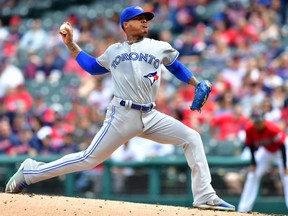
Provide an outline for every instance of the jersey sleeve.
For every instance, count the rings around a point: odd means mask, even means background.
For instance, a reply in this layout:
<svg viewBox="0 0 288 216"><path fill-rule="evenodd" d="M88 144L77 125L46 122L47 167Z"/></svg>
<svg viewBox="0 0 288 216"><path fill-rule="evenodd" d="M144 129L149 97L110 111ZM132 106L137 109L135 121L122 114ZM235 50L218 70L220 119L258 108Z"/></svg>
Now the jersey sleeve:
<svg viewBox="0 0 288 216"><path fill-rule="evenodd" d="M285 132L280 129L277 125L271 122L267 123L267 128L269 128L269 129L272 133L273 135L274 133L273 140L274 142L281 145L285 143L286 136Z"/></svg>
<svg viewBox="0 0 288 216"><path fill-rule="evenodd" d="M246 127L245 130L246 136L244 145L245 144L247 146L253 145L254 141L253 140L253 126L252 126L253 124L249 122Z"/></svg>
<svg viewBox="0 0 288 216"><path fill-rule="evenodd" d="M97 63L104 67L108 70L110 70L109 63L109 50L111 49L108 49L110 48L106 49L106 51L96 59Z"/></svg>
<svg viewBox="0 0 288 216"><path fill-rule="evenodd" d="M172 64L173 64L174 61L178 58L179 54L179 52L168 43L166 42L162 42L161 46L163 47L160 49L164 50L162 52L163 57L162 60L162 64L166 65L164 66L168 66Z"/></svg>

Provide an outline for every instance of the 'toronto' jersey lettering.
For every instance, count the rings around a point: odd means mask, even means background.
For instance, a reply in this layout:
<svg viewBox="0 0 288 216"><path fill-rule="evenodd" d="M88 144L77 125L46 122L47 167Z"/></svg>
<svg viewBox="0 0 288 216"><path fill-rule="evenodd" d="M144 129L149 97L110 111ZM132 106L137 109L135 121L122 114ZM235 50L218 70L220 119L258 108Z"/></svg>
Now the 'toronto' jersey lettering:
<svg viewBox="0 0 288 216"><path fill-rule="evenodd" d="M133 52L129 53L123 53L119 55L118 54L112 62L111 65L114 69L116 69L118 65L122 62L127 61L143 61L148 63L149 64L154 65L152 66L156 69L159 68L160 64L160 60L158 59L154 56L150 54L144 53L140 53Z"/></svg>

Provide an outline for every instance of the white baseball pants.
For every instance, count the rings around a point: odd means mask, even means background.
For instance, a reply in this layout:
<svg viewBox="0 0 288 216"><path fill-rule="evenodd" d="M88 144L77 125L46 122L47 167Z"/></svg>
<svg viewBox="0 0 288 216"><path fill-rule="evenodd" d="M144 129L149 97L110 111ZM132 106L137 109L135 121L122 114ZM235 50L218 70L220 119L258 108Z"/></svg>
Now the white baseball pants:
<svg viewBox="0 0 288 216"><path fill-rule="evenodd" d="M256 164L257 164L255 172L249 172L246 177L246 179L243 190L240 200L238 208L239 213L240 212L246 212L251 211L254 205L259 189L260 181L262 177L265 173L270 168L272 163L277 163L284 189L285 201L287 207L288 209L288 175L284 175L284 169L282 157L281 152L279 151L275 153L268 152L264 147L260 147L257 151L255 155Z"/></svg>
<svg viewBox="0 0 288 216"><path fill-rule="evenodd" d="M199 133L183 124L179 121L154 109L149 112L142 112L138 110L128 109L119 105L120 99L114 97L108 108L103 126L96 135L88 148L84 151L67 155L55 161L48 163L44 163L33 160L29 160L25 163L23 172L27 184L31 184L65 174L94 168L105 160L121 145L133 137L138 136L152 140L161 143L167 143L179 146L183 146L185 156L189 166L191 168L192 190L194 200L194 204L199 204L218 197L211 185L211 179L210 172L204 151L202 141Z"/></svg>

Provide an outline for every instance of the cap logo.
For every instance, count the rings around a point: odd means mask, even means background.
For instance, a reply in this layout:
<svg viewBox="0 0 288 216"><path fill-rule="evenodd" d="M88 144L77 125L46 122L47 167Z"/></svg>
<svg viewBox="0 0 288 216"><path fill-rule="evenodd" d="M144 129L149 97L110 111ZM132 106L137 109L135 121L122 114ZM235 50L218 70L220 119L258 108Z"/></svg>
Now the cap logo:
<svg viewBox="0 0 288 216"><path fill-rule="evenodd" d="M144 11L141 7L137 6L133 8L139 10L142 12Z"/></svg>

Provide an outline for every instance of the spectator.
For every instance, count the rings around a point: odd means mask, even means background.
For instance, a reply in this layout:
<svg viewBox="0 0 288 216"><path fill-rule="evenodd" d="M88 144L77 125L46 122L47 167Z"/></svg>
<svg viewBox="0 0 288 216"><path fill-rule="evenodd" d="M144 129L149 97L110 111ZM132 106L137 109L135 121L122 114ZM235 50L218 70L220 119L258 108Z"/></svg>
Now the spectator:
<svg viewBox="0 0 288 216"><path fill-rule="evenodd" d="M244 129L248 121L247 117L243 115L242 109L243 109L241 105L237 104L233 106L233 108L232 112L225 112L216 116L214 116L211 120L210 129L211 127L211 133L213 138L219 141L235 141L236 144L237 139L239 142L239 136L240 134Z"/></svg>
<svg viewBox="0 0 288 216"><path fill-rule="evenodd" d="M133 168L125 167L113 167L112 171L113 175L113 182L114 192L117 193L122 193L124 190L125 184L125 180L130 176L134 175L134 171ZM129 141L119 147L111 156L111 160L116 162L131 161L136 160L136 155L134 151L130 148Z"/></svg>
<svg viewBox="0 0 288 216"><path fill-rule="evenodd" d="M259 61L257 57L251 57L245 60L245 71L246 71L245 75L242 80L242 85L238 92L236 93L238 97L244 98L243 97L250 92L250 84L253 82L259 82L261 75L260 71L262 67L261 66Z"/></svg>
<svg viewBox="0 0 288 216"><path fill-rule="evenodd" d="M9 32L5 26L3 26L3 23L1 19L0 20L0 46L1 44L4 40L7 40L9 36Z"/></svg>
<svg viewBox="0 0 288 216"><path fill-rule="evenodd" d="M271 10L264 9L262 13L262 21L263 25L261 30L262 30L259 34L260 39L265 42L271 40L271 39L280 38L281 36L281 32L279 24L277 22L277 15L275 11ZM274 2L276 2L275 0Z"/></svg>
<svg viewBox="0 0 288 216"><path fill-rule="evenodd" d="M43 127L43 123L39 117L32 115L31 117L30 115L28 122L29 120L29 126L30 126L33 133L34 134L35 134Z"/></svg>
<svg viewBox="0 0 288 216"><path fill-rule="evenodd" d="M99 131L102 125L103 119L104 121L104 116L92 107L88 107L88 110L87 117L88 115L91 122L90 127L91 132L92 131L94 131L94 133L97 131ZM91 134L90 135L91 137Z"/></svg>
<svg viewBox="0 0 288 216"><path fill-rule="evenodd" d="M1 120L0 123L0 154L12 155L13 153L13 144L12 140L15 139L15 134L12 133L12 130L10 126L9 121L5 120Z"/></svg>
<svg viewBox="0 0 288 216"><path fill-rule="evenodd" d="M224 80L228 81L231 85L231 89L233 92L234 93L238 92L241 87L241 83L243 78L245 75L245 71L241 64L241 58L238 56L234 55L232 58L227 61L227 67L222 70L221 73L223 74Z"/></svg>
<svg viewBox="0 0 288 216"><path fill-rule="evenodd" d="M82 18L79 25L80 27L80 33L78 41L81 44L87 44L88 47L92 42L93 41L92 22L87 18Z"/></svg>
<svg viewBox="0 0 288 216"><path fill-rule="evenodd" d="M270 96L266 96L263 101L259 108L262 108L264 115L265 120L267 120L273 122L277 124L279 121L281 117L281 109L280 111L279 107L275 106L275 104L273 104L273 100Z"/></svg>
<svg viewBox="0 0 288 216"><path fill-rule="evenodd" d="M0 121L4 119L7 119L8 115L7 117L7 110L5 104L3 103L3 99L0 98Z"/></svg>
<svg viewBox="0 0 288 216"><path fill-rule="evenodd" d="M62 72L65 65L65 60L64 55L61 49L59 48L61 47L56 46L54 47L52 47L51 54L53 56L55 69L61 71L62 74L64 72Z"/></svg>
<svg viewBox="0 0 288 216"><path fill-rule="evenodd" d="M35 97L34 95L34 101L33 105L32 110L34 116L40 119L42 118L45 112L48 108L48 106L44 98L40 95L36 95Z"/></svg>
<svg viewBox="0 0 288 216"><path fill-rule="evenodd" d="M63 138L63 142L57 150L58 155L59 154L63 154L64 155L72 153L77 152L79 151L79 147L78 146L73 139L73 134L71 133L65 133Z"/></svg>
<svg viewBox="0 0 288 216"><path fill-rule="evenodd" d="M42 23L41 19L32 19L31 25L29 30L25 32L22 38L20 39L19 48L22 51L29 52L39 52L41 48L45 47L45 43L47 42L47 33L42 27Z"/></svg>
<svg viewBox="0 0 288 216"><path fill-rule="evenodd" d="M111 88L106 88L104 84L104 79L100 78L96 78L94 79L95 83L94 88L90 93L88 96L87 101L88 105L97 105L100 113L104 113L105 112L109 102L110 102L112 96L112 92Z"/></svg>
<svg viewBox="0 0 288 216"><path fill-rule="evenodd" d="M30 52L29 51L27 60L24 62L23 71L25 78L29 80L34 80L36 76L38 69L42 63L42 61L40 57L34 52Z"/></svg>
<svg viewBox="0 0 288 216"><path fill-rule="evenodd" d="M179 50L179 57L184 64L187 64L193 62L197 62L199 61L199 57L206 46L205 44L197 39L195 34L192 29L187 29L180 35L182 36L178 38L175 43L176 48ZM199 46L201 46L200 43L202 43L202 47ZM199 34L198 31L197 34Z"/></svg>
<svg viewBox="0 0 288 216"><path fill-rule="evenodd" d="M256 56L258 50L255 51L255 46L251 45L254 44L251 42L245 37L238 36L235 40L235 49L236 47L235 54L238 56L242 59L247 59L247 58Z"/></svg>
<svg viewBox="0 0 288 216"><path fill-rule="evenodd" d="M17 45L18 46L20 40L23 35L23 34L20 29L22 21L21 17L17 15L15 15L11 17L9 21L9 39L12 43Z"/></svg>
<svg viewBox="0 0 288 216"><path fill-rule="evenodd" d="M238 102L239 101L238 98L235 97L231 91L226 91L226 92L220 95L215 99L217 108L214 113L215 118L216 117L219 116L223 114L232 114L233 112L234 107Z"/></svg>
<svg viewBox="0 0 288 216"><path fill-rule="evenodd" d="M69 23L70 21L73 26L73 40L75 41L79 41L80 34L79 19L77 15L73 13L72 13L68 16L67 20Z"/></svg>
<svg viewBox="0 0 288 216"><path fill-rule="evenodd" d="M166 114L171 115L173 112L173 110L171 106L169 105L175 96L175 90L167 80L164 79L166 78L162 78L162 82L160 86L160 90L157 98L156 101L158 109L165 113ZM182 106L180 101L180 103L177 105L180 107Z"/></svg>
<svg viewBox="0 0 288 216"><path fill-rule="evenodd" d="M203 56L206 61L207 61L207 65L213 65L217 69L221 69L226 66L226 63L229 59L232 54L232 52L231 48L228 43L226 39L220 37L220 38L216 40L211 44L207 47L207 49L203 51Z"/></svg>
<svg viewBox="0 0 288 216"><path fill-rule="evenodd" d="M213 28L213 32L211 36L212 43L214 43L214 44L219 40L222 42L226 43L230 46L234 46L234 39L236 39L237 32L236 31L231 25L231 23L225 14L221 13L215 15L211 23Z"/></svg>
<svg viewBox="0 0 288 216"><path fill-rule="evenodd" d="M267 54L266 54L268 59L268 63L269 63L273 62L271 61L279 57L284 51L285 50L281 43L281 42L280 38L271 38L269 41L269 45Z"/></svg>
<svg viewBox="0 0 288 216"><path fill-rule="evenodd" d="M29 112L32 108L33 104L33 98L31 94L25 89L25 86L21 85L20 85L15 88L11 88L7 91L5 96L4 96L3 100L6 106L7 111L10 113L25 113Z"/></svg>
<svg viewBox="0 0 288 216"><path fill-rule="evenodd" d="M196 19L196 14L193 7L190 5L188 4L192 4L183 0L180 0L179 2L178 0L175 6L177 6L171 10L173 11L170 14L170 19L173 24L172 31L175 33L181 33L188 27L195 23L197 18Z"/></svg>
<svg viewBox="0 0 288 216"><path fill-rule="evenodd" d="M245 10L244 3L240 1L231 1L226 3L226 7L224 11L224 13L231 24L231 25L235 25L241 16L241 18L246 17L247 13L247 10Z"/></svg>
<svg viewBox="0 0 288 216"><path fill-rule="evenodd" d="M65 74L76 74L80 77L88 77L92 78L86 73L85 72L77 63L77 61L75 64L75 59L73 59L70 55L66 60L63 70Z"/></svg>
<svg viewBox="0 0 288 216"><path fill-rule="evenodd" d="M76 119L75 126L76 126L73 135L73 139L75 143L79 143L77 144L82 147L83 145L87 145L87 143L85 143L87 139L92 133L92 132L94 133L95 132L91 130L91 123L90 116L84 115L80 116L77 116L77 121ZM98 131L100 129L99 127Z"/></svg>
<svg viewBox="0 0 288 216"><path fill-rule="evenodd" d="M31 142L31 155L48 155L55 154L57 151L52 146L52 142L51 138L52 130L50 126L44 126L32 137Z"/></svg>
<svg viewBox="0 0 288 216"><path fill-rule="evenodd" d="M63 72L59 71L63 68L58 68L60 67L56 65L55 57L52 53L48 52L44 54L43 62L41 63L40 64L37 70L36 77L35 77L37 81L42 82L45 80L49 79L51 80L53 76L57 75L57 79L54 81L59 81L60 78Z"/></svg>
<svg viewBox="0 0 288 216"><path fill-rule="evenodd" d="M283 80L287 80L288 78L288 52L285 52L281 54L277 59L278 67L274 70L276 70L276 74L280 76Z"/></svg>
<svg viewBox="0 0 288 216"><path fill-rule="evenodd" d="M6 94L8 89L17 87L20 85L24 84L25 80L21 70L16 66L14 64L10 64L9 61L10 60L6 57L1 57L0 55L0 98L3 98Z"/></svg>
<svg viewBox="0 0 288 216"><path fill-rule="evenodd" d="M79 119L80 119L84 116L88 116L89 114L89 107L88 107L84 105L80 98L76 97L77 98L72 98L71 103L71 108L66 114L66 121L72 125L77 125ZM97 112L95 111L97 110L93 109L94 112Z"/></svg>
<svg viewBox="0 0 288 216"><path fill-rule="evenodd" d="M14 138L12 141L13 147L11 150L11 154L16 155L28 155L26 154L33 156L33 151L31 151L31 142L33 135L33 134L30 128L28 127L24 127L24 128L16 133Z"/></svg>
<svg viewBox="0 0 288 216"><path fill-rule="evenodd" d="M28 122L28 117L27 113L16 113L13 117L13 118L10 123L12 131L13 131L13 133L17 134L21 132L23 130L28 129L26 130L30 129L31 130L30 124Z"/></svg>
<svg viewBox="0 0 288 216"><path fill-rule="evenodd" d="M158 35L158 39L161 40L165 41L172 44L174 43L173 39L173 35L171 31L167 30L163 30L159 32Z"/></svg>
<svg viewBox="0 0 288 216"><path fill-rule="evenodd" d="M2 55L8 57L9 57L11 63L12 62L17 62L17 49L16 44L11 41L9 37L7 37L7 38L3 40L2 47Z"/></svg>
<svg viewBox="0 0 288 216"><path fill-rule="evenodd" d="M51 128L52 132L51 133L51 144L53 148L57 151L63 145L66 134L68 134L73 133L74 129L74 126L67 123L65 120L64 116L60 113L55 113L55 119Z"/></svg>
<svg viewBox="0 0 288 216"><path fill-rule="evenodd" d="M89 170L81 171L75 183L76 189L76 191L84 193L82 192L84 192L87 197L94 196L97 194L102 193L103 189L103 174L104 168L102 164L99 164L98 166Z"/></svg>
<svg viewBox="0 0 288 216"><path fill-rule="evenodd" d="M265 91L269 94L276 88L283 86L284 82L282 78L278 75L276 73L275 68L269 67L262 73L266 72L263 78L263 87Z"/></svg>
<svg viewBox="0 0 288 216"><path fill-rule="evenodd" d="M249 86L249 92L241 98L241 102L240 102L244 109L243 111L244 115L249 116L252 110L255 106L259 106L263 101L265 97L265 93L262 90L262 86L260 83L256 82L252 82Z"/></svg>
<svg viewBox="0 0 288 216"><path fill-rule="evenodd" d="M284 107L285 105L285 99L287 96L287 86L285 91L285 86L283 85L284 86L280 86L276 88L275 88L271 94L271 96L272 102L274 106L280 109ZM287 84L287 81L286 82Z"/></svg>
<svg viewBox="0 0 288 216"><path fill-rule="evenodd" d="M242 16L243 17L239 16L241 17L237 17L236 22L235 28L237 33L235 36L236 36L233 40L233 45L235 45L235 41L236 41L238 37L245 38L250 42L257 43L259 40L259 33L257 29L257 28L248 22L246 18Z"/></svg>
<svg viewBox="0 0 288 216"><path fill-rule="evenodd" d="M175 146L169 145L164 145L157 142L153 141L140 137L135 137L129 140L129 148L130 154L129 152L130 155L132 151L133 153L134 151L133 160L141 161L145 160L149 158L167 156L167 155L171 155L173 154L175 150ZM141 150L142 148L142 151L138 151L140 147Z"/></svg>

